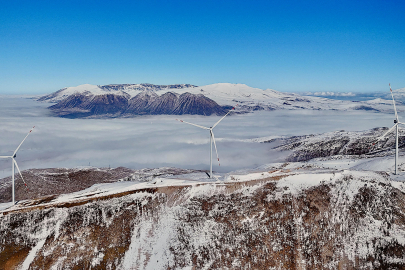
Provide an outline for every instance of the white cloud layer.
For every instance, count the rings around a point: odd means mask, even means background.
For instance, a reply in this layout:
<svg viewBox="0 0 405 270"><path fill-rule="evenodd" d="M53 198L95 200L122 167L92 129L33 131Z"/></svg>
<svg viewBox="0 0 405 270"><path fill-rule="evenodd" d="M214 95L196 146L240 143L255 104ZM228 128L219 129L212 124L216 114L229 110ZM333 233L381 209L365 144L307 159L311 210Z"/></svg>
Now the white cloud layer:
<svg viewBox="0 0 405 270"><path fill-rule="evenodd" d="M209 169L209 132L177 121L176 118L208 127L220 118L216 116L205 117L201 116L147 116L123 119L66 119L50 117L46 108L50 104L37 102L31 99L0 96L0 155L11 155L32 126L37 126L21 148L17 155L17 162L21 169L55 167L74 167L81 166L114 167L123 166L135 169L149 167L172 166L182 168ZM311 134L343 129L348 130L362 130L380 126L392 126L392 115L359 111L353 112L317 111L271 111L269 112L256 112L252 114L232 115L223 120L214 130L221 163L219 168L217 162L213 162L215 171L223 172L259 166L267 163L280 161L287 153L281 154L271 149L273 145L249 142L244 140L261 137L274 136ZM11 160L0 160L0 177L10 176L11 172Z"/></svg>

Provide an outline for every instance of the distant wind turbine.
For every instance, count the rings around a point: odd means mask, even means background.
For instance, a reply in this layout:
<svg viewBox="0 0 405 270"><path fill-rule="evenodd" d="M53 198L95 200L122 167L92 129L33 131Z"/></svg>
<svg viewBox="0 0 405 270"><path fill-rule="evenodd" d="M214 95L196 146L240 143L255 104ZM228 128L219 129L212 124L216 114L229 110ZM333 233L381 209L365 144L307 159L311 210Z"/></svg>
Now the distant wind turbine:
<svg viewBox="0 0 405 270"><path fill-rule="evenodd" d="M396 143L395 162L395 173L396 175L398 171L397 166L398 168L398 142L399 128L399 124L405 125L405 123L399 122L395 101L393 96L393 92L390 85L389 83L391 95L392 97L395 115L394 124L394 126L392 127L385 133L377 139L377 142L384 138L385 136L395 129L396 131Z"/></svg>
<svg viewBox="0 0 405 270"><path fill-rule="evenodd" d="M14 152L12 156L0 156L0 158L11 158L12 162L12 200L13 206L15 203L15 179L14 181L15 167L16 167L24 183L28 190L28 187L22 176L21 172L15 159L16 158L16 154L19 149L23 143L24 142L35 127L35 125L29 132L19 145Z"/></svg>
<svg viewBox="0 0 405 270"><path fill-rule="evenodd" d="M210 171L209 178L211 178L213 177L212 170L212 143L214 143L216 153L218 162L220 167L218 154L214 135L213 130L232 110L236 110L234 106L233 108L211 127L210 128L198 125L181 120L177 119L176 120L181 122L184 123L192 125L206 130L209 130L210 134Z"/></svg>

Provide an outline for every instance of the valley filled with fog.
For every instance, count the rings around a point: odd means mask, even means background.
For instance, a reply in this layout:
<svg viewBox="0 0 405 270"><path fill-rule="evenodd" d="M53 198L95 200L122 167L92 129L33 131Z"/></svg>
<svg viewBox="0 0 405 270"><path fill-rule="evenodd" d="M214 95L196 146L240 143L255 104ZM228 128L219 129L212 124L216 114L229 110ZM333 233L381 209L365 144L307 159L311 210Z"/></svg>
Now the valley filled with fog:
<svg viewBox="0 0 405 270"><path fill-rule="evenodd" d="M179 116L171 115L143 116L131 118L109 119L64 119L50 116L47 108L51 104L38 102L26 97L0 96L0 155L11 155L30 129L36 126L17 154L16 159L21 170L35 168L93 166L98 167L114 167L123 166L134 169L170 166L187 169L209 169L209 132L177 121L176 118L200 125L209 127L219 120L220 116L193 116L189 115ZM281 153L272 149L275 145L270 143L258 143L250 140L255 138L276 136L290 136L328 132L338 130L358 131L378 127L392 127L394 116L390 114L362 111L275 110L277 111L264 111L245 114L234 114L225 118L214 130L221 165L220 168L214 157L213 170L219 172L227 172L235 170L253 168L268 163L282 161L288 153ZM11 176L11 160L0 160L0 177Z"/></svg>

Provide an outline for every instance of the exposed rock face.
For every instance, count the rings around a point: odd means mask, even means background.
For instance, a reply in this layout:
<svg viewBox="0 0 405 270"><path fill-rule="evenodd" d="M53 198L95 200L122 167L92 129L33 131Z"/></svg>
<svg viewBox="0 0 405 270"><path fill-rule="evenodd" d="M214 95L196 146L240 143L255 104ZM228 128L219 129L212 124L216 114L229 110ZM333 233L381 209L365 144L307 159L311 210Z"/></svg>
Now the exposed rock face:
<svg viewBox="0 0 405 270"><path fill-rule="evenodd" d="M385 133L389 129L385 128L375 128L370 130L358 132L336 131L322 134L298 136L270 140L265 142L271 142L278 141L281 145L275 148L279 150L289 150L294 152L287 158L287 161L295 162L298 161L306 161L314 158L323 157L327 157L337 155L367 155L371 156L388 151L395 147L395 132L387 135L384 139L377 141L377 138ZM399 137L399 147L401 148L405 146L405 136L401 135Z"/></svg>
<svg viewBox="0 0 405 270"><path fill-rule="evenodd" d="M247 182L229 183L225 185L207 184L190 186L152 187L103 197L87 198L71 202L42 204L38 201L32 201L30 207L1 212L0 221L0 269L10 269L24 264L31 269L88 269L92 268L105 269L403 269L405 265L405 186L391 185L386 176L374 173L346 172L341 173L321 175L326 180L306 188L293 184L299 181L307 182L320 177L318 173L289 176L287 175Z"/></svg>
<svg viewBox="0 0 405 270"><path fill-rule="evenodd" d="M98 95L92 95L76 94L69 96L56 104L49 107L57 116L71 118L94 117L114 117L140 115L148 115L171 114L176 115L189 114L210 115L214 114L221 115L225 114L226 110L214 101L201 94L197 95L186 93L180 95L172 92L168 92L159 96L154 91L144 91L129 99L129 95L116 95L112 94Z"/></svg>
<svg viewBox="0 0 405 270"><path fill-rule="evenodd" d="M222 115L227 112L215 102L201 94L195 95L189 93L185 93L180 95L177 103L172 113L177 115L188 114L209 115L213 114Z"/></svg>
<svg viewBox="0 0 405 270"><path fill-rule="evenodd" d="M115 117L121 114L121 111L128 106L128 97L118 95L110 94L104 95L90 96L84 95L74 95L70 96L56 104L49 107L53 112L59 116L63 117L72 118L79 118L93 116L106 116Z"/></svg>
<svg viewBox="0 0 405 270"><path fill-rule="evenodd" d="M179 95L175 93L171 92L168 92L160 96L153 101L148 108L149 112L151 112L151 114L174 114L173 112L176 107L179 103ZM216 104L216 106L218 106L219 107L220 106Z"/></svg>
<svg viewBox="0 0 405 270"><path fill-rule="evenodd" d="M123 111L127 114L132 114L136 115L149 114L149 108L148 110L149 105L159 96L155 93L150 91L145 91L141 93L130 99L128 103L128 107Z"/></svg>

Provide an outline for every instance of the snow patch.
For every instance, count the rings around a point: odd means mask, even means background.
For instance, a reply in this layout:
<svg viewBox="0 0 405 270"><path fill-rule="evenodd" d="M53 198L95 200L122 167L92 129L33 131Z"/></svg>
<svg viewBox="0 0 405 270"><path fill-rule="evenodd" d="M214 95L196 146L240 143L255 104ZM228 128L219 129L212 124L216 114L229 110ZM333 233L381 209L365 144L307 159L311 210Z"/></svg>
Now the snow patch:
<svg viewBox="0 0 405 270"><path fill-rule="evenodd" d="M284 178L277 182L277 187L283 189L285 194L289 194L296 195L304 190L318 185L323 182L332 180L333 175L329 173L325 174L321 173L322 174L300 174L288 176ZM341 174L337 174L333 177L339 177Z"/></svg>
<svg viewBox="0 0 405 270"><path fill-rule="evenodd" d="M43 246L46 240L47 239L42 239L36 244L34 248L31 249L28 255L25 259L20 269L23 270L28 270L30 265L33 261L34 260L37 253Z"/></svg>

